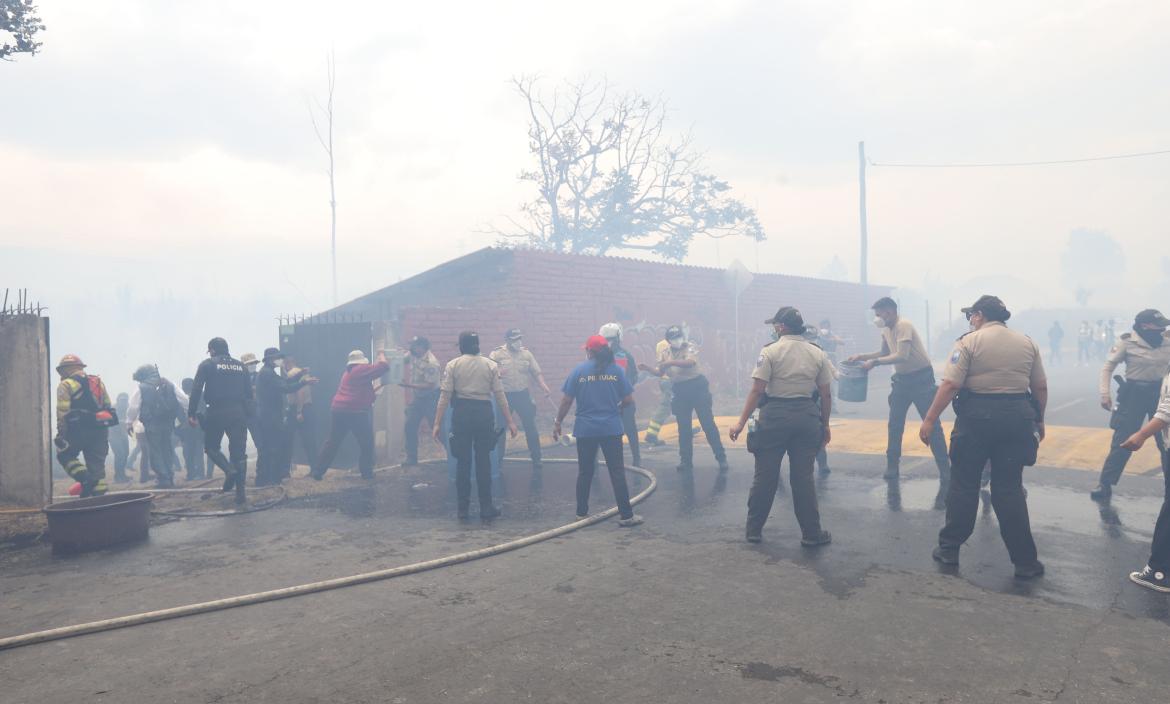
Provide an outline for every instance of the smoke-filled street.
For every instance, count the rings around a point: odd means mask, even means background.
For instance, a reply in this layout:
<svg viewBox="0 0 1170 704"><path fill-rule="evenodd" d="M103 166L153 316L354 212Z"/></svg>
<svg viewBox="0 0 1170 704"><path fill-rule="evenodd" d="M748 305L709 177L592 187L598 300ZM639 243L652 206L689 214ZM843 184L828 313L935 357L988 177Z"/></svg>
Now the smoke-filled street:
<svg viewBox="0 0 1170 704"><path fill-rule="evenodd" d="M750 481L750 456L740 448L729 450L731 471L722 479L710 460L680 474L671 445L645 452L644 464L658 476L659 488L637 509L647 523L628 532L609 521L515 552L388 581L18 649L0 655L6 701L157 702L237 701L455 702L632 699L679 702L798 701L1140 701L1170 685L1160 646L1170 617L1170 602L1118 578L1144 559L1161 496L1161 478L1135 466L1109 509L1087 499L1096 472L1040 466L1026 471L1033 530L1049 572L1035 583L1014 581L993 515L982 514L957 570L937 566L930 557L942 516L931 508L935 483L927 457L905 462L899 502L891 499L880 456L830 453L832 474L817 484L822 514L835 542L817 552L800 547L787 493L779 495L761 545L743 543L743 509ZM355 478L263 512L222 519L185 520L153 527L149 545L56 561L41 547L1 551L4 636L325 579L476 549L572 521L574 464L547 461L538 486L525 460L504 464L504 517L490 525L454 523L444 467L437 465L379 472L371 489ZM613 504L607 480L594 483L599 508Z"/></svg>

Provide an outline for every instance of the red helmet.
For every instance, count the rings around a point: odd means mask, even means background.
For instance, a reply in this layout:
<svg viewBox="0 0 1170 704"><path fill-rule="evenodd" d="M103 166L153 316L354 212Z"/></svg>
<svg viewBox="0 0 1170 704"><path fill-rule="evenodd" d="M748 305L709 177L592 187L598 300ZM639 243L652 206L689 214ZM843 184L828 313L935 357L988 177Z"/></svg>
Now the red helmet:
<svg viewBox="0 0 1170 704"><path fill-rule="evenodd" d="M62 357L57 367L58 370L67 367L73 366L86 367L87 365L82 361L80 357L74 354L67 354Z"/></svg>

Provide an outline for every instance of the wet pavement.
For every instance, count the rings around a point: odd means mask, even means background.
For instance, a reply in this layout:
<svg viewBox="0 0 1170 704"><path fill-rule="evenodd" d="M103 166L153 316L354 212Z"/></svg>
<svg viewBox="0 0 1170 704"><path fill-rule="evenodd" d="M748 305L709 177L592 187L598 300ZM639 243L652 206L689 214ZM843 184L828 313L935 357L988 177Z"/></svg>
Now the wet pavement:
<svg viewBox="0 0 1170 704"><path fill-rule="evenodd" d="M0 652L4 702L138 701L591 701L606 699L701 702L750 700L911 702L938 701L1145 701L1170 685L1164 657L1170 634L1170 598L1130 586L1124 575L1143 564L1161 495L1160 477L1126 476L1109 511L1086 498L1094 478L1089 472L1034 467L1027 478L1034 531L1049 574L1031 583L1014 580L993 514L982 516L957 569L940 568L929 557L943 514L931 508L937 483L929 459L906 459L897 493L881 479L884 457L832 454L833 474L818 483L822 514L835 542L820 550L802 549L787 493L779 496L760 545L744 544L742 534L752 458L740 449L730 450L731 473L719 475L706 447L699 446L694 472L679 473L670 447L645 452L645 463L658 477L659 489L637 510L648 522L627 530L610 521L523 550L436 571L306 597ZM0 633L6 635L357 573L484 547L573 521L575 464L548 463L535 480L527 462L508 462L499 489L505 517L490 523L457 521L445 467L435 465L381 472L372 485L349 478L325 493L296 497L268 511L217 519L186 519L155 525L147 543L69 558L53 558L44 544L0 549ZM592 510L612 505L608 476L594 480ZM645 481L631 476L633 494Z"/></svg>

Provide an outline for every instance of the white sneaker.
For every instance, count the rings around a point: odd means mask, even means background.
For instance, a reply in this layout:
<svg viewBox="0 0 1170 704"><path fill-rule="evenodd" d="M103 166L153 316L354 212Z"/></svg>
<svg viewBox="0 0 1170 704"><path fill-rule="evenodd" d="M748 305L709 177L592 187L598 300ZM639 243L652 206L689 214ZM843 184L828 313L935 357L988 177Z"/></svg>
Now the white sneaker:
<svg viewBox="0 0 1170 704"><path fill-rule="evenodd" d="M618 523L620 527L633 527L642 524L645 520L640 516L634 513L630 518L620 519Z"/></svg>

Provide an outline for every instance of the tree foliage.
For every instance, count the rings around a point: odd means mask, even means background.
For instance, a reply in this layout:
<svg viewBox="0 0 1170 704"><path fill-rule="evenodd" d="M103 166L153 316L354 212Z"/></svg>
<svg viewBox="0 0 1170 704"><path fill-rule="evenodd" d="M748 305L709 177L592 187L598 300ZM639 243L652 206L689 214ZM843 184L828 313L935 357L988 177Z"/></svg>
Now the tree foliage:
<svg viewBox="0 0 1170 704"><path fill-rule="evenodd" d="M522 172L519 178L535 185L539 194L521 207L522 217L509 219L512 230L494 230L512 241L521 240L534 247L565 252L603 254L612 249L644 249L670 260L682 260L695 236L718 237L744 236L763 241L765 235L754 210L728 195L731 186L704 170L689 134L671 139L665 132L666 104L634 94L615 94L604 80L566 84L545 95L534 77L514 78L515 89L526 103L529 115L529 148L536 167Z"/></svg>
<svg viewBox="0 0 1170 704"><path fill-rule="evenodd" d="M10 60L12 55L23 53L35 54L41 45L35 38L37 32L46 29L40 18L36 15L36 7L31 0L0 0L0 59Z"/></svg>

